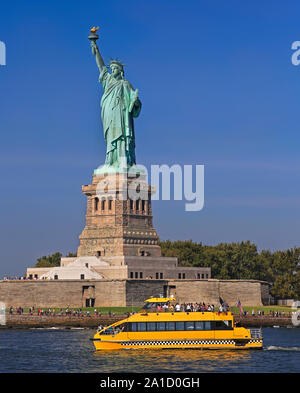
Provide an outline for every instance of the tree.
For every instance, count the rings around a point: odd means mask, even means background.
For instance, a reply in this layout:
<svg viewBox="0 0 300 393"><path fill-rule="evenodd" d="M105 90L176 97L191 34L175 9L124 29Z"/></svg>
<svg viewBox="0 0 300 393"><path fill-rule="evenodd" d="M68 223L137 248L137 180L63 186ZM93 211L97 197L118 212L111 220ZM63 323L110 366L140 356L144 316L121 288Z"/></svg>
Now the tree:
<svg viewBox="0 0 300 393"><path fill-rule="evenodd" d="M53 254L48 256L43 256L37 259L37 261L34 267L53 267L60 266L60 263L62 255L60 252L57 252Z"/></svg>
<svg viewBox="0 0 300 393"><path fill-rule="evenodd" d="M256 245L249 241L237 243L220 243L215 246L202 245L202 243L196 243L191 240L183 241L173 241L168 240L160 242L162 256L177 257L180 266L211 267L211 277L221 279L255 279L269 282L272 286L271 292L273 296L283 298L296 298L300 299L300 248L295 247L289 250L272 252L268 250L263 250L259 253Z"/></svg>

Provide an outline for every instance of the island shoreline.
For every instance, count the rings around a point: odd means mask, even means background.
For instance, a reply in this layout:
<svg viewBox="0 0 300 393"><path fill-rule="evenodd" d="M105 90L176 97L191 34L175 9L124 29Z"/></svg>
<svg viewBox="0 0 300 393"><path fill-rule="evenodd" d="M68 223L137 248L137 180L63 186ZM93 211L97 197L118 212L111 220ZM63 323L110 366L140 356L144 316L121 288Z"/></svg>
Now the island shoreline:
<svg viewBox="0 0 300 393"><path fill-rule="evenodd" d="M0 325L0 329L22 329L45 328L60 328L64 329L75 328L85 328L96 329L101 325L106 326L119 321L128 317L126 314L122 315L108 316L109 315L95 316L65 316L29 315L24 314L18 315L12 315L8 314L6 317L6 321L5 325ZM266 316L258 317L247 316L249 317L241 316L235 316L235 320L240 326L249 328L280 327L293 327L291 317L272 317Z"/></svg>

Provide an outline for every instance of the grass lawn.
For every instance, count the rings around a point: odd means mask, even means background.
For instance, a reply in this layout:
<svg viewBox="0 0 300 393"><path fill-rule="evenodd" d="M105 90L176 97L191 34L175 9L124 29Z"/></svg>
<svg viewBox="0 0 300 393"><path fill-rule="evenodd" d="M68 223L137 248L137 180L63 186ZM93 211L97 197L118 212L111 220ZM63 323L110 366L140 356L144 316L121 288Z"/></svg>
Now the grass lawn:
<svg viewBox="0 0 300 393"><path fill-rule="evenodd" d="M261 311L264 311L264 315L269 315L270 311L274 311L275 312L277 311L283 313L281 312L285 312L286 314L290 312L296 311L296 309L292 309L291 307L274 305L275 306L264 306L260 307L254 306L246 306L242 307L243 309L243 311L248 311L249 315L251 315L253 309L256 315L259 310ZM230 311L236 315L240 313L240 311L238 307L230 307Z"/></svg>
<svg viewBox="0 0 300 393"><path fill-rule="evenodd" d="M108 315L109 313L119 315L123 314L127 312L135 312L139 311L142 307L92 307L86 308L88 307L83 307L80 311L85 312L89 311L90 315L94 315L94 311L95 309L100 313L103 315ZM64 312L65 314L66 308L50 307L39 307L35 307L35 311L34 313L36 314L38 309L45 311L46 311L50 310L48 309L50 308L52 313L54 308L57 315L62 309L63 314ZM27 313L29 312L29 308L23 308L23 313ZM80 309L79 307L75 308L70 308L68 309L72 311L74 310L75 311ZM15 308L13 308L13 312L15 315ZM6 311L9 312L9 308L7 308Z"/></svg>

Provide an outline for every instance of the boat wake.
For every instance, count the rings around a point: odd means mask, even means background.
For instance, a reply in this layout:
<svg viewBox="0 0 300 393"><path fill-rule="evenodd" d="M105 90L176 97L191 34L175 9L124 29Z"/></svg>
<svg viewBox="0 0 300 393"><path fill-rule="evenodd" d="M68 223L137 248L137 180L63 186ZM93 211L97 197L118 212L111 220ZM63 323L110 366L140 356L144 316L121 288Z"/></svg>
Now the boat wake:
<svg viewBox="0 0 300 393"><path fill-rule="evenodd" d="M85 328L83 327L72 327L69 329L74 330L85 330Z"/></svg>
<svg viewBox="0 0 300 393"><path fill-rule="evenodd" d="M66 328L54 327L33 327L29 329L32 330L61 330Z"/></svg>
<svg viewBox="0 0 300 393"><path fill-rule="evenodd" d="M276 351L300 351L300 347L287 347L273 346L270 346L262 348L265 350Z"/></svg>

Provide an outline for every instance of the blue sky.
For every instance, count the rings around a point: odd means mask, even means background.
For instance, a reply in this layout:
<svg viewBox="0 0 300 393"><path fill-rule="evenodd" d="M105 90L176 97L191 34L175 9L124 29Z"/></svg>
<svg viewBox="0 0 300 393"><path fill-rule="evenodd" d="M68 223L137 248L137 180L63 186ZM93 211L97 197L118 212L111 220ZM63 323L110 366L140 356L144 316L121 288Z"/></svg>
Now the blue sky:
<svg viewBox="0 0 300 393"><path fill-rule="evenodd" d="M1 193L0 216L0 275L21 274L40 256L60 251L64 254L77 249L78 237L84 226L85 198L81 193L81 185L89 183L94 169L104 162L105 148L100 119L101 87L98 83L98 73L87 37L90 27L100 24L100 46L104 59L118 56L126 65L126 78L139 90L143 106L140 117L136 121L137 162L143 164L182 164L205 165L205 208L198 212L185 212L184 201L153 201L154 223L161 239L191 239L208 244L247 240L255 242L260 249L284 249L300 245L300 189L299 128L300 68L291 64L292 42L300 40L299 1L201 1L155 0L99 1L18 1L1 3L0 24L0 40L6 43L8 65L0 67L0 187Z"/></svg>

